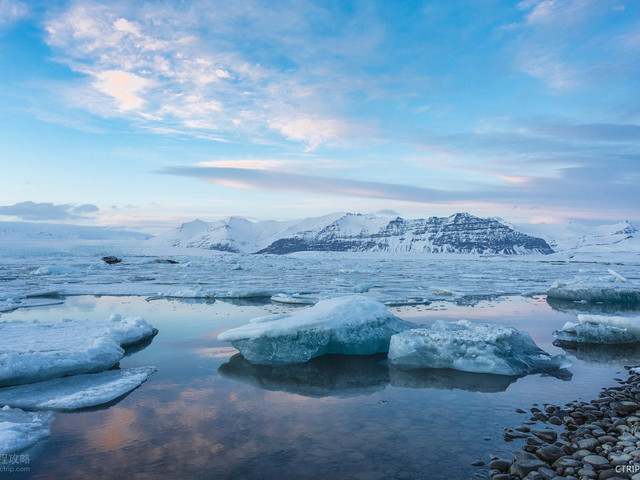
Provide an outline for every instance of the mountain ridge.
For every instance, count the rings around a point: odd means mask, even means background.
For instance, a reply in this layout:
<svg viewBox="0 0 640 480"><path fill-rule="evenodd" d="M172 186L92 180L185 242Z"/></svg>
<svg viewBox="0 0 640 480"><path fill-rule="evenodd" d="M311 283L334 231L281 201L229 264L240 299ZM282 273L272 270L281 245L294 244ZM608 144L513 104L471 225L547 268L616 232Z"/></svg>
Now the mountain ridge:
<svg viewBox="0 0 640 480"><path fill-rule="evenodd" d="M480 218L467 213L457 213L448 217L434 217L406 220L399 216L345 213L341 212L323 216L282 222L272 221L253 222L241 217L235 217L208 223L199 220L182 225L173 231L155 238L154 242L190 248L199 248L244 254L285 254L303 251L347 251L351 252L378 251L440 253L503 254L549 254L554 252L544 240L520 232L510 225L497 218Z"/></svg>

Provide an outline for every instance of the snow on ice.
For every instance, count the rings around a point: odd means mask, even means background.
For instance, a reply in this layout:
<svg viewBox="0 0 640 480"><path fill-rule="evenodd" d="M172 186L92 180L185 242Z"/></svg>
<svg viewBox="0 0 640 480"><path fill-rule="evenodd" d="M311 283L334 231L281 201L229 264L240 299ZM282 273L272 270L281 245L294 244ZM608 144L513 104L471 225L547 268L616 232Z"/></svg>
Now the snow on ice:
<svg viewBox="0 0 640 480"><path fill-rule="evenodd" d="M538 347L527 333L519 331L513 328L495 324L476 323L465 320L454 322L438 321L429 328L410 329L391 337L388 359L393 365L405 368L445 368L469 372L486 373L517 376L569 367L567 359L563 356L553 357Z"/></svg>
<svg viewBox="0 0 640 480"><path fill-rule="evenodd" d="M136 388L144 382L155 371L155 367L140 367L128 369L103 371L99 373L85 374L53 379L31 384L0 388L0 405L8 406L31 410L72 410L96 406L106 403L118 398Z"/></svg>
<svg viewBox="0 0 640 480"><path fill-rule="evenodd" d="M255 364L279 364L300 363L328 353L354 355L367 355L388 351L390 337L394 334L412 327L411 323L402 320L390 313L384 305L366 296L353 295L320 301L312 307L290 313L254 318L246 325L221 333L217 338L222 341L228 341L243 354L246 359Z"/></svg>
<svg viewBox="0 0 640 480"><path fill-rule="evenodd" d="M50 426L54 419L53 413L49 412L26 412L16 408L11 408L7 406L0 409L0 454L9 454L20 451L50 436Z"/></svg>
<svg viewBox="0 0 640 480"><path fill-rule="evenodd" d="M74 375L105 370L116 364L124 355L123 347L153 336L157 332L141 317L122 318L118 315L114 315L105 321L84 321L62 320L58 322L42 323L36 322L0 322L0 386L5 386L36 382L66 375Z"/></svg>
<svg viewBox="0 0 640 480"><path fill-rule="evenodd" d="M578 323L567 322L560 331L553 331L554 343L559 345L568 344L606 344L610 345L635 343L640 341L640 317L605 316L597 315L578 315Z"/></svg>
<svg viewBox="0 0 640 480"><path fill-rule="evenodd" d="M595 278L578 276L572 280L568 281L556 281L547 292L548 297L562 300L596 302L627 303L640 303L640 284L631 282L614 270L608 269L609 276Z"/></svg>

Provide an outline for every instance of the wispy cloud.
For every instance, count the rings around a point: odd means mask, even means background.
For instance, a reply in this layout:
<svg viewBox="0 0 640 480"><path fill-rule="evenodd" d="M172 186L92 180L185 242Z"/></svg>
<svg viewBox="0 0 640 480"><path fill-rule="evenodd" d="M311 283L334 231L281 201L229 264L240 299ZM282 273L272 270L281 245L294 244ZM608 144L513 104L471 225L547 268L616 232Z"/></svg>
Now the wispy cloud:
<svg viewBox="0 0 640 480"><path fill-rule="evenodd" d="M18 217L23 220L47 221L48 220L73 220L87 218L99 211L98 207L92 204L72 205L68 204L36 203L31 201L27 201L7 206L0 206L0 215Z"/></svg>
<svg viewBox="0 0 640 480"><path fill-rule="evenodd" d="M27 5L23 1L9 0L0 0L0 28L11 25L20 19L26 16L29 12Z"/></svg>
<svg viewBox="0 0 640 480"><path fill-rule="evenodd" d="M638 63L629 57L634 55L632 48L634 27L637 32L638 22L634 22L632 14L626 14L623 2L615 0L606 2L594 0L533 0L521 2L518 6L525 14L523 23L515 28L518 33L515 65L517 69L539 80L550 88L559 92L566 92L576 88L594 88L603 89L603 83L629 81L638 75ZM602 28L602 24L608 24L607 28Z"/></svg>
<svg viewBox="0 0 640 480"><path fill-rule="evenodd" d="M357 82L346 82L339 71L335 71L332 79L326 75L328 52L324 51L317 59L298 59L296 43L302 52L309 49L306 29L314 15L328 15L320 7L283 4L264 10L251 3L216 2L215 4L194 2L188 6L173 5L83 2L49 18L46 23L47 41L54 51L56 59L92 81L75 84L76 88L93 90L112 99L111 104L98 98L92 101L92 92L80 93L84 100L84 107L104 116L123 115L155 131L170 131L230 140L239 135L259 142L274 133L291 142L305 144L308 150L327 144L338 144L362 131L362 126L351 120L340 111L345 91L357 91ZM350 46L351 52L338 52L339 45L327 45L339 55L356 57L369 44L355 41ZM281 32L285 24L289 32Z"/></svg>
<svg viewBox="0 0 640 480"><path fill-rule="evenodd" d="M438 201L458 200L462 197L467 198L482 198L487 195L482 192L468 192L464 193L413 186L379 182L374 182L282 171L275 169L262 169L218 167L185 166L181 167L169 167L158 173L199 178L210 182L229 187L253 190L298 192L331 195L399 200L410 202L427 203Z"/></svg>

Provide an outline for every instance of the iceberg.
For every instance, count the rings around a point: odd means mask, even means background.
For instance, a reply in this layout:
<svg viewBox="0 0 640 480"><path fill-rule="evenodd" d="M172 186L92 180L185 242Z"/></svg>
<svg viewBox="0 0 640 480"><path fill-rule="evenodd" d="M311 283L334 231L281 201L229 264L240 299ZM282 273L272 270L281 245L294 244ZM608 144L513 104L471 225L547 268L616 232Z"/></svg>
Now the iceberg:
<svg viewBox="0 0 640 480"><path fill-rule="evenodd" d="M396 367L407 368L446 368L468 372L518 376L555 370L570 366L567 357L563 355L553 357L538 347L527 333L519 331L513 328L495 324L476 323L465 320L454 322L438 321L429 328L414 328L392 336L388 356L390 363Z"/></svg>
<svg viewBox="0 0 640 480"><path fill-rule="evenodd" d="M105 321L76 321L67 319L52 323L26 322L0 322L0 386L9 386L36 382L58 377L103 371L115 365L125 354L123 347L135 344L154 335L158 332L141 317L122 318L118 315L113 315Z"/></svg>
<svg viewBox="0 0 640 480"><path fill-rule="evenodd" d="M0 388L0 405L30 410L52 410L65 411L91 407L107 403L126 394L140 385L155 371L155 367L139 367L129 369L104 371L99 373L77 375L61 378L57 378L37 383L10 387Z"/></svg>
<svg viewBox="0 0 640 480"><path fill-rule="evenodd" d="M388 352L390 337L415 325L391 314L383 304L363 295L353 295L320 301L314 306L290 313L254 318L248 324L222 333L218 336L218 340L230 342L251 363L271 365L301 363L325 354L366 355Z"/></svg>
<svg viewBox="0 0 640 480"><path fill-rule="evenodd" d="M0 454L6 455L21 451L50 436L50 428L55 416L52 412L26 412L22 410L6 406L0 409Z"/></svg>
<svg viewBox="0 0 640 480"><path fill-rule="evenodd" d="M640 317L605 316L599 315L578 315L579 323L567 322L562 329L553 332L554 342L558 346L583 343L588 344L596 344L611 345L635 343L640 341Z"/></svg>
<svg viewBox="0 0 640 480"><path fill-rule="evenodd" d="M640 303L640 285L635 283L630 282L613 270L608 269L609 276L596 278L575 277L573 280L555 282L547 292L548 297L561 300L614 303Z"/></svg>

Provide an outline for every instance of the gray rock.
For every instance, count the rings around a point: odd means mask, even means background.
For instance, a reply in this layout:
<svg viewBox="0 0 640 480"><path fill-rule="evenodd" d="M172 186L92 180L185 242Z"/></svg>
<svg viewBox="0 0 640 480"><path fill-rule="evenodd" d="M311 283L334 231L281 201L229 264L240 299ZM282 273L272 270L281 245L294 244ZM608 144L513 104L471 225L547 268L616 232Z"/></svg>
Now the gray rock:
<svg viewBox="0 0 640 480"><path fill-rule="evenodd" d="M623 414L629 414L634 412L640 408L640 404L635 402L627 401L621 401L619 402L613 402L610 406L615 412Z"/></svg>
<svg viewBox="0 0 640 480"><path fill-rule="evenodd" d="M631 455L624 453L618 454L614 453L610 453L608 457L609 461L614 467L620 465L627 465L631 461L633 457Z"/></svg>
<svg viewBox="0 0 640 480"><path fill-rule="evenodd" d="M550 417L549 418L548 422L554 425L560 425L562 424L562 420L557 416L554 415Z"/></svg>
<svg viewBox="0 0 640 480"><path fill-rule="evenodd" d="M541 448L535 453L539 458L551 465L557 460L565 455L564 451L560 448L554 445L548 445Z"/></svg>
<svg viewBox="0 0 640 480"><path fill-rule="evenodd" d="M583 449L592 451L596 448L595 447L600 445L600 441L597 439L592 437L588 437L580 440L577 443L579 449Z"/></svg>
<svg viewBox="0 0 640 480"><path fill-rule="evenodd" d="M554 469L572 467L582 467L582 462L573 458L569 456L564 456L555 461L552 466Z"/></svg>
<svg viewBox="0 0 640 480"><path fill-rule="evenodd" d="M514 463L510 466L509 473L510 475L522 478L526 477L530 473L539 469L539 468L548 466L545 462L533 455L525 453L521 453L516 456Z"/></svg>
<svg viewBox="0 0 640 480"><path fill-rule="evenodd" d="M489 468L492 469L498 470L501 472L507 472L512 462L508 460L499 458L492 460L489 464Z"/></svg>
<svg viewBox="0 0 640 480"><path fill-rule="evenodd" d="M548 480L548 477L542 474L537 471L533 471L528 474L523 480Z"/></svg>
<svg viewBox="0 0 640 480"><path fill-rule="evenodd" d="M607 469L609 470L604 470L600 472L598 476L598 480L625 480L625 477L621 477L614 469Z"/></svg>
<svg viewBox="0 0 640 480"><path fill-rule="evenodd" d="M610 443L614 444L618 441L617 438L611 435L603 435L605 436L600 436L598 439L599 442L603 444L606 443Z"/></svg>
<svg viewBox="0 0 640 480"><path fill-rule="evenodd" d="M557 440L557 434L555 431L551 430L532 430L531 433L537 437L545 442L552 444L553 443Z"/></svg>
<svg viewBox="0 0 640 480"><path fill-rule="evenodd" d="M587 455L589 456L585 456L582 460L585 464L589 464L596 468L598 468L603 466L609 464L609 461L604 457L597 455Z"/></svg>

